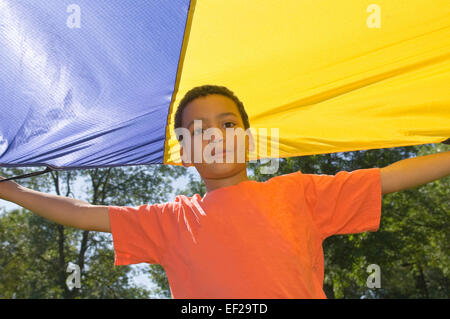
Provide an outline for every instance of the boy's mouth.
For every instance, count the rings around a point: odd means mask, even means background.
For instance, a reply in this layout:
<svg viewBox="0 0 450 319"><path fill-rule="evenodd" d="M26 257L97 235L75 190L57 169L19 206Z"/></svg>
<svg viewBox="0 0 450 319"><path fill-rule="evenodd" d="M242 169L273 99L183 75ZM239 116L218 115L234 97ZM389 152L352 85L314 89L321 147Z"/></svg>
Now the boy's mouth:
<svg viewBox="0 0 450 319"><path fill-rule="evenodd" d="M211 152L211 156L214 157L221 157L225 158L226 157L228 153L234 154L234 152L229 150L224 149L221 151L219 151L215 149L214 148Z"/></svg>
<svg viewBox="0 0 450 319"><path fill-rule="evenodd" d="M225 151L221 151L217 153L217 155L225 155L227 153L232 153L229 151L223 150ZM214 148L211 155L214 156L216 155L216 153L215 149Z"/></svg>

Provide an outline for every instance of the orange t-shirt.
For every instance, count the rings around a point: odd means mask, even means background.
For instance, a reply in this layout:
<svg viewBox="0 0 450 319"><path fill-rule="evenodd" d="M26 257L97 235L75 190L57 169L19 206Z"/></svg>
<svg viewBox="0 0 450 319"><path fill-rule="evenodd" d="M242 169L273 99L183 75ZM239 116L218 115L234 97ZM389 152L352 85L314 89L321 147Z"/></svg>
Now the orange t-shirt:
<svg viewBox="0 0 450 319"><path fill-rule="evenodd" d="M158 263L165 269L173 297L191 299L236 298L251 299L326 298L323 289L324 265L322 243L325 238L335 234L346 234L378 230L381 216L381 181L379 168L355 170L351 172L341 171L335 175L304 174L297 172L274 177L265 182L247 181L208 192L203 198L199 194L189 197L182 195L177 196L174 202L130 207L110 206L109 210L115 255L115 266L140 263Z"/></svg>

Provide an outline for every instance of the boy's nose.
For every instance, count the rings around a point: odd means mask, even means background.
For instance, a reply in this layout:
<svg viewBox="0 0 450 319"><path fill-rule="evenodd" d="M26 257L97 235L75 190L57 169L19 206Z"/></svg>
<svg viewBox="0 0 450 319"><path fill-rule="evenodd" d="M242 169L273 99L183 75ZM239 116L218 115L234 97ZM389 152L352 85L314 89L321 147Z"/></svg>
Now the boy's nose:
<svg viewBox="0 0 450 319"><path fill-rule="evenodd" d="M223 137L219 137L213 136L215 137L212 137L210 141L212 142L210 143L222 143L223 141Z"/></svg>

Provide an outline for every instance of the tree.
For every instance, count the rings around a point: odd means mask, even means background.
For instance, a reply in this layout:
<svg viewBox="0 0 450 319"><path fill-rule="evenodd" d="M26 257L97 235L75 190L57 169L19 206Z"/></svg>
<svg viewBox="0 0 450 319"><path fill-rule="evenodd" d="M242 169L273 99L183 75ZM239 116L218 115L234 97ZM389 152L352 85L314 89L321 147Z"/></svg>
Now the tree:
<svg viewBox="0 0 450 319"><path fill-rule="evenodd" d="M449 231L449 203L450 177L442 179L413 189L382 196L382 213L380 229L374 233L368 232L360 234L332 236L326 239L323 244L325 264L324 292L331 298L449 298ZM280 160L280 168L275 175L261 175L257 165L250 164L255 173L254 179L264 181L276 175L282 175L300 170L307 174L329 174L333 175L342 170L350 171L364 168L383 167L403 159L448 150L449 146L432 144L407 147L315 155L283 159ZM368 274L366 270L369 264L378 264L381 268L382 285L380 289L368 289L366 285Z"/></svg>
<svg viewBox="0 0 450 319"><path fill-rule="evenodd" d="M112 234L79 230L59 225L22 209L8 212L1 216L0 231L0 295L5 298L101 298L148 298L151 292L131 284L129 277L136 274L130 266L113 267L114 253L112 249ZM57 171L23 180L17 181L22 185L39 191L55 193L59 195L81 199L93 204L103 205L130 206L165 201L171 190L171 181L182 173L183 168L160 165L147 167L146 166L81 170ZM78 265L81 271L81 288L68 289L66 282L68 276L67 269L69 262ZM86 191L88 199L74 196L73 185L77 178L84 179L90 186ZM0 172L3 176L18 175L30 172L20 169L5 169Z"/></svg>

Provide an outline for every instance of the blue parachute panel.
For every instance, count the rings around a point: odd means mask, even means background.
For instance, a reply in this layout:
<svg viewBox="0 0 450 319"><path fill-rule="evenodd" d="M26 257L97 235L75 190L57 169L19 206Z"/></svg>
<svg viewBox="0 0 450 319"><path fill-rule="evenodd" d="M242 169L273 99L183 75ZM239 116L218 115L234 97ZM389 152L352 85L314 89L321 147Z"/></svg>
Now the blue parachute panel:
<svg viewBox="0 0 450 319"><path fill-rule="evenodd" d="M95 0L64 1L32 0L17 1L0 0L0 166L35 166L46 165L58 168L81 168L163 163L167 119L175 83L190 2L186 0L129 2L125 1Z"/></svg>

